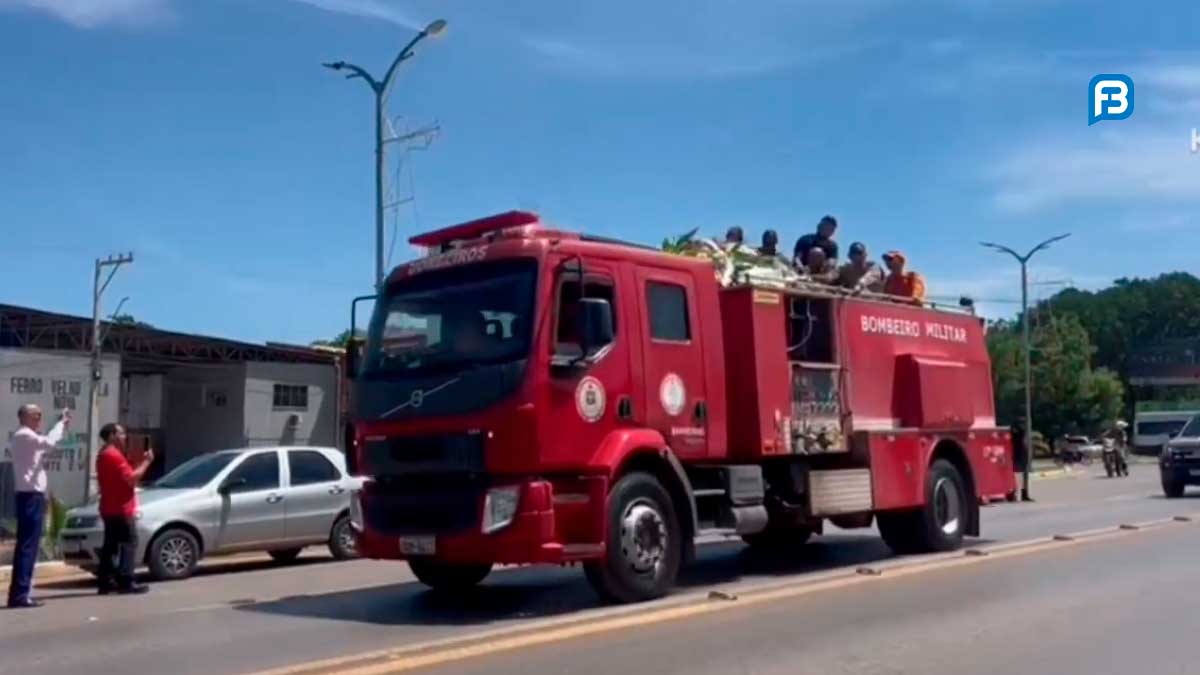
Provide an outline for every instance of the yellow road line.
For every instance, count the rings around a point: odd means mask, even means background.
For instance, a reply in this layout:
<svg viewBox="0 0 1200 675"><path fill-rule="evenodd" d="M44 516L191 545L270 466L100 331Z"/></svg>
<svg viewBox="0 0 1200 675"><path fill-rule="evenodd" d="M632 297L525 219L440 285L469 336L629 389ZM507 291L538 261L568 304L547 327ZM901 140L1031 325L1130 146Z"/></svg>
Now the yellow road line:
<svg viewBox="0 0 1200 675"><path fill-rule="evenodd" d="M496 631L389 649L359 655L319 661L260 672L255 675L381 675L403 672L462 660L559 642L631 628L678 620L821 592L837 588L920 574L930 571L985 563L989 561L1070 547L1114 538L1134 536L1147 531L1197 522L1194 515L1191 520L1166 519L1137 524L1137 529L1110 528L1072 535L1069 539L1044 538L986 548L970 548L968 552L935 556L912 563L880 564L872 568L873 574L859 574L856 567L831 570L814 581L810 575L798 580L774 582L725 594L730 600L709 600L698 594L674 605L641 611L636 608L622 608L617 616L555 618L534 624L504 628Z"/></svg>

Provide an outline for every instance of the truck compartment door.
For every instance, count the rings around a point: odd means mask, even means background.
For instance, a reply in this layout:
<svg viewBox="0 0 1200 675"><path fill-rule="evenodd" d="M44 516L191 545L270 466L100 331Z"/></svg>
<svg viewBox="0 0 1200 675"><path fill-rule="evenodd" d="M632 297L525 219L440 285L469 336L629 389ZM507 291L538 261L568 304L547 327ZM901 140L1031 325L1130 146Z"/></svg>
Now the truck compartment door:
<svg viewBox="0 0 1200 675"><path fill-rule="evenodd" d="M684 272L647 268L638 268L638 284L642 312L644 363L643 372L646 406L646 425L661 432L677 455L681 457L704 457L708 449L708 418L704 369L704 356L697 317L695 293L691 276Z"/></svg>

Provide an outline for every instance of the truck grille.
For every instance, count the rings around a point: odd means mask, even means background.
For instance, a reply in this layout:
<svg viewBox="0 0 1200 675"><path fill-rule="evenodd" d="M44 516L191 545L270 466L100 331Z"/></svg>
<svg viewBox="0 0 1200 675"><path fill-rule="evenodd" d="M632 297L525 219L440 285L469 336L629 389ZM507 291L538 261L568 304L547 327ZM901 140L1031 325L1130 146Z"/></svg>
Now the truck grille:
<svg viewBox="0 0 1200 675"><path fill-rule="evenodd" d="M477 528L479 524L485 486L477 483L440 483L418 487L412 484L381 487L368 490L363 496L362 503L364 518L369 529L390 536L425 534L453 534Z"/></svg>
<svg viewBox="0 0 1200 675"><path fill-rule="evenodd" d="M376 476L399 476L421 473L481 473L485 470L483 433L401 437L366 441L364 451L364 473Z"/></svg>

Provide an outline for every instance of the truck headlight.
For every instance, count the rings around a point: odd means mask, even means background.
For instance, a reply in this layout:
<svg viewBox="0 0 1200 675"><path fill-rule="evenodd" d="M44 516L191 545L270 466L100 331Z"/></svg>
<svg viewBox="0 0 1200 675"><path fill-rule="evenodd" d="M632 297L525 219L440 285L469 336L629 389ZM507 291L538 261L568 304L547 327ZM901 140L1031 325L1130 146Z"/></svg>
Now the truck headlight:
<svg viewBox="0 0 1200 675"><path fill-rule="evenodd" d="M352 494L350 502L350 522L351 526L355 531L362 532L365 530L365 526L361 501L361 491L355 490Z"/></svg>
<svg viewBox="0 0 1200 675"><path fill-rule="evenodd" d="M520 486L506 486L508 487L493 488L488 491L485 497L482 530L483 534L489 534L497 531L511 524L515 517L519 501Z"/></svg>

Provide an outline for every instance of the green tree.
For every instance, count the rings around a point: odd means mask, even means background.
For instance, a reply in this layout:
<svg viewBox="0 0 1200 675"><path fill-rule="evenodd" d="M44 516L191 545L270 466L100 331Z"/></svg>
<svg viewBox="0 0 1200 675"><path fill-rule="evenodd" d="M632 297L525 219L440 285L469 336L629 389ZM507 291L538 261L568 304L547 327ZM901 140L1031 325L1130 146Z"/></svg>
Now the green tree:
<svg viewBox="0 0 1200 675"><path fill-rule="evenodd" d="M327 340L317 340L310 343L314 346L318 346L339 347L344 348L348 345L351 335L351 331L347 329L338 334L331 339ZM360 338L366 336L363 330L355 330L354 336Z"/></svg>
<svg viewBox="0 0 1200 675"><path fill-rule="evenodd" d="M1120 416L1124 397L1124 386L1114 373L1105 369L1093 370L1091 363L1095 349L1081 321L1072 313L1041 321L1032 332L1032 397L1035 430L1050 439L1069 433L1097 433ZM990 326L987 343L991 357L998 419L1002 424L1019 426L1024 418L1024 380L1022 339L1019 324L1011 322L996 322Z"/></svg>

